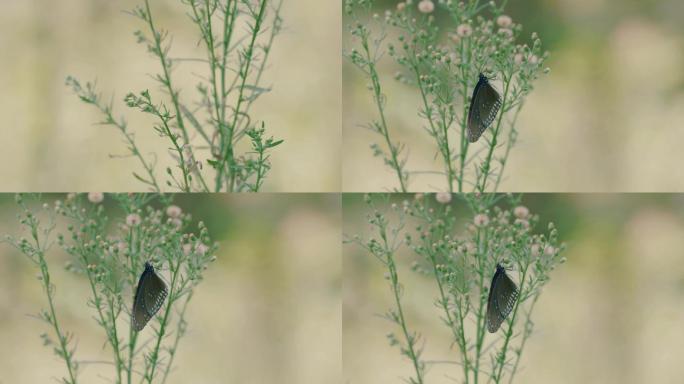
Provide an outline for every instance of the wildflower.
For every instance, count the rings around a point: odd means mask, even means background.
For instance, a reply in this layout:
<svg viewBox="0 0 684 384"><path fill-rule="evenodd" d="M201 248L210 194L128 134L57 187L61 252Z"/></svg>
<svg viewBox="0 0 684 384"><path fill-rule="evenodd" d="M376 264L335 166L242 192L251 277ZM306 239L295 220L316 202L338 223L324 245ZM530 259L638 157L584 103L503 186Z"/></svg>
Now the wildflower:
<svg viewBox="0 0 684 384"><path fill-rule="evenodd" d="M528 57L528 62L532 64L537 64L539 60L539 58L535 55L530 55L529 59Z"/></svg>
<svg viewBox="0 0 684 384"><path fill-rule="evenodd" d="M541 253L541 247L540 245L535 243L536 244L532 244L530 251L532 257L539 257Z"/></svg>
<svg viewBox="0 0 684 384"><path fill-rule="evenodd" d="M430 13L434 11L434 3L430 0L421 0L418 4L418 10L423 13Z"/></svg>
<svg viewBox="0 0 684 384"><path fill-rule="evenodd" d="M482 227L486 226L489 222L489 217L485 214L479 214L475 216L473 220L474 224L478 227Z"/></svg>
<svg viewBox="0 0 684 384"><path fill-rule="evenodd" d="M527 207L523 206L518 206L514 208L514 214L517 218L521 219L525 219L527 218L529 214L529 210Z"/></svg>
<svg viewBox="0 0 684 384"><path fill-rule="evenodd" d="M450 193L444 192L439 192L441 193L437 193L435 197L437 201L438 202L442 204L447 204L451 201L452 197Z"/></svg>
<svg viewBox="0 0 684 384"><path fill-rule="evenodd" d="M514 62L516 65L520 65L523 61L523 55L520 53L518 53L514 55Z"/></svg>
<svg viewBox="0 0 684 384"><path fill-rule="evenodd" d="M555 252L555 248L553 246L549 245L547 245L544 250L544 254L547 256L553 256Z"/></svg>
<svg viewBox="0 0 684 384"><path fill-rule="evenodd" d="M502 15L498 17L496 21L497 25L502 28L507 28L511 26L512 24L512 18L507 15Z"/></svg>
<svg viewBox="0 0 684 384"><path fill-rule="evenodd" d="M209 249L210 248L206 245L201 243L197 245L196 250L197 254L204 256Z"/></svg>
<svg viewBox="0 0 684 384"><path fill-rule="evenodd" d="M169 205L171 206L167 207L166 212L167 216L171 217L172 218L178 218L182 213L182 212L181 208L175 205Z"/></svg>
<svg viewBox="0 0 684 384"><path fill-rule="evenodd" d="M141 221L141 217L137 214L134 213L132 214L127 215L125 220L127 225L130 226L136 226L140 224L142 220Z"/></svg>
<svg viewBox="0 0 684 384"><path fill-rule="evenodd" d="M396 8L398 12L402 12L406 7L406 3L402 2L401 2L397 4Z"/></svg>
<svg viewBox="0 0 684 384"><path fill-rule="evenodd" d="M89 193L88 194L88 200L92 203L97 204L102 202L104 198L104 194L100 192L91 192Z"/></svg>
<svg viewBox="0 0 684 384"><path fill-rule="evenodd" d="M462 37L470 36L472 33L472 27L468 24L462 24L457 27L457 34Z"/></svg>

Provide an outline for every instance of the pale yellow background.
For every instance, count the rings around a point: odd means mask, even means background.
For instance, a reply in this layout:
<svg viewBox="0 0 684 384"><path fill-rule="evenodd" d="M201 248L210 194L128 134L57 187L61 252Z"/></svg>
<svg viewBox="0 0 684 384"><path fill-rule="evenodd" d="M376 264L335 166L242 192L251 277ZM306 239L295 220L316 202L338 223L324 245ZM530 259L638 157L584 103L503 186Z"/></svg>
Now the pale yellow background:
<svg viewBox="0 0 684 384"><path fill-rule="evenodd" d="M542 215L538 231L552 221L556 224L561 239L567 243L567 262L555 269L536 306L533 316L535 330L528 342L521 361L522 370L514 382L528 384L567 383L606 384L681 383L684 372L682 357L684 342L684 252L684 197L678 195L528 194L523 200L533 213ZM393 299L379 261L355 246L345 244L343 252L343 357L345 382L359 384L400 383L411 374L411 363L388 344L386 334L401 331L379 316L392 306ZM403 303L409 327L424 336L424 358L428 360L455 361L459 355L450 348L451 334L439 318L440 313L434 304L438 289L433 280L409 270L416 255L401 251L397 256L400 280L404 286ZM366 210L360 195L344 197L344 234L366 236L369 226L365 218ZM441 384L460 382L461 366L442 364L430 366L426 379L426 383ZM463 221L468 220L466 211L461 206L453 213Z"/></svg>
<svg viewBox="0 0 684 384"><path fill-rule="evenodd" d="M567 192L684 191L684 94L684 31L681 21L684 14L684 2L677 0L634 1L614 0L525 0L508 2L508 11L514 21L522 23L525 36L536 31L551 54L548 63L552 73L541 77L525 105L519 119L519 143L512 151L500 191ZM374 158L369 148L370 143L382 143L381 137L360 126L377 118L377 112L361 72L344 59L343 190L364 192L393 190L398 187L396 176L379 158ZM418 117L419 96L415 87L403 85L391 79L399 67L386 55L381 67L384 90L388 100L387 116L393 139L407 144L410 150L407 171L443 171L433 138L424 133L424 121ZM417 174L408 189L415 191L446 190L445 177ZM398 1L382 1L384 8L377 9L381 15L386 8L393 9ZM441 17L443 29L451 30L456 28ZM345 46L349 37L345 18Z"/></svg>
<svg viewBox="0 0 684 384"><path fill-rule="evenodd" d="M188 331L180 344L169 383L292 383L305 384L338 383L341 372L341 297L340 286L341 264L340 208L338 195L268 194L241 196L196 194L177 198L176 203L197 220L203 220L214 240L220 243L216 262L210 265L204 280L196 289L187 311ZM64 364L42 342L39 335L49 331L46 324L31 317L48 304L36 278L37 267L7 244L0 245L0 383L48 383L65 374ZM103 349L105 335L94 319L94 311L85 304L90 290L86 278L64 271L67 258L56 244L47 258L53 283L56 287L56 308L63 328L75 333L78 346L75 357L79 361L111 360L111 351ZM0 195L0 234L20 234L15 216L18 211L12 195ZM84 364L78 383L111 383L114 368L110 365ZM140 335L146 339L152 336L148 326Z"/></svg>
<svg viewBox="0 0 684 384"><path fill-rule="evenodd" d="M0 140L3 144L0 154L0 191L69 191L74 190L145 191L146 187L131 176L132 171L143 171L134 159L110 159L109 155L120 155L126 153L120 134L112 127L94 125L101 117L93 108L80 102L64 84L66 75L73 75L84 81L96 79L106 100L114 92L116 114L125 113L144 153L156 152L160 157L159 171L168 163L166 150L170 145L158 137L152 128L153 120L124 106L121 99L130 91L138 92L149 88L153 95L160 95L157 84L148 77L159 70L158 62L146 52L146 48L136 43L133 31L145 28L138 19L122 12L142 3L138 0L1 0L0 6L0 114L3 118ZM273 151L273 167L264 186L263 191L335 192L340 190L340 150L341 82L340 71L341 11L337 3L325 1L285 0L282 12L284 31L277 37L262 84L273 87L273 92L264 95L254 104L253 118L265 122L269 134L286 141ZM199 36L195 25L191 24L180 0L151 1L153 11L159 26L171 31L174 40L171 57L206 57L203 49L197 47ZM182 89L181 100L196 100L196 74L206 74L203 64L197 65L185 62L174 71L176 87Z"/></svg>

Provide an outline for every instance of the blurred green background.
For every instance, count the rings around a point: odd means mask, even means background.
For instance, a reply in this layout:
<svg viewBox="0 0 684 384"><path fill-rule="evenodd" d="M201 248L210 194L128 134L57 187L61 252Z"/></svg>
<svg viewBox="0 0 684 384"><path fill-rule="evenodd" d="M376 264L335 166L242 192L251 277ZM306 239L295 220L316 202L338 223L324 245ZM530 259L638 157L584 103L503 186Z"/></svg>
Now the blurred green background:
<svg viewBox="0 0 684 384"><path fill-rule="evenodd" d="M169 383L339 383L341 368L341 245L340 229L341 223L339 195L271 194L249 195L195 195L178 195L174 202L197 221L205 222L213 239L220 242L216 262L206 271L205 279L197 288L187 313L189 325L187 336L181 341ZM64 374L65 368L49 348L43 347L39 335L49 330L45 324L31 317L48 304L36 278L37 269L27 258L6 244L0 245L0 383L46 383ZM56 244L48 257L52 279L56 287L56 306L63 328L76 334L78 360L110 360L111 352L103 349L105 337L93 318L92 309L86 307L89 290L87 280L64 271L66 256ZM11 194L1 194L0 199L0 234L20 235L15 216L19 211ZM80 383L109 382L113 371L112 366L97 364L82 364ZM55 195L43 196L44 201L51 201Z"/></svg>
<svg viewBox="0 0 684 384"><path fill-rule="evenodd" d="M684 162L684 30L682 22L684 3L680 0L519 0L508 2L507 12L515 22L523 25L523 37L538 31L545 48L552 54L546 63L551 69L550 74L539 79L519 118L519 143L512 151L501 191L561 192L655 192L684 190L684 170L676 165ZM397 185L396 176L378 159L373 157L368 145L381 139L361 126L376 118L377 113L365 80L358 69L345 59L343 67L344 86L343 91L343 191L384 191ZM431 138L423 130L423 121L417 116L418 96L414 88L400 84L391 78L398 68L386 55L382 68L384 89L388 99L388 117L394 139L408 144L410 151L408 169L416 171L441 170L442 166L434 160L436 149ZM411 190L446 189L443 176L419 175L410 185ZM398 0L378 1L378 13L395 9ZM344 18L344 46L349 47L348 19ZM455 29L445 17L437 17L445 30Z"/></svg>
<svg viewBox="0 0 684 384"><path fill-rule="evenodd" d="M679 383L684 373L681 357L684 343L684 262L684 196L663 194L527 194L522 202L541 218L535 232L543 230L551 220L558 229L561 240L567 243L567 262L553 271L534 311L535 331L529 340L521 361L522 370L515 381L519 383ZM386 335L395 330L388 321L378 317L392 305L392 297L380 263L355 245L344 245L343 252L343 355L345 383L399 383L411 374L411 363L399 354L398 349L389 346ZM451 334L440 320L433 302L437 294L434 280L410 271L413 255L403 251L397 255L400 279L404 285L404 308L411 328L425 337L425 359L455 361L458 355L450 350ZM361 195L346 194L343 201L343 225L345 234L367 236L370 227L365 218L367 211ZM431 367L426 377L429 383L454 383L462 370L456 365L440 364ZM471 221L466 210L459 207L453 213Z"/></svg>
<svg viewBox="0 0 684 384"><path fill-rule="evenodd" d="M123 12L141 4L143 0L2 0L0 7L0 113L5 119L0 139L5 145L0 156L0 169L3 179L0 191L21 191L146 191L146 187L132 177L130 172L141 169L134 159L111 159L109 155L120 155L126 152L120 134L112 127L95 125L102 118L93 108L80 102L64 84L65 76L72 75L83 81L97 80L106 101L113 92L116 114L125 113L143 152L156 152L159 156L158 170L163 170L169 161L166 155L169 144L161 140L152 128L152 119L125 107L122 100L126 93L149 89L159 94L157 84L148 76L159 71L158 61L148 54L145 47L136 43L133 31L144 28L137 19ZM253 117L265 123L269 134L286 141L272 153L273 167L264 186L263 191L335 192L340 190L341 33L339 5L324 1L286 0L283 7L284 31L277 37L262 84L274 88L254 104ZM189 21L186 8L180 0L151 2L157 23L173 35L172 57L205 57L196 26ZM197 75L205 75L204 64L184 62L173 73L183 101L196 100Z"/></svg>

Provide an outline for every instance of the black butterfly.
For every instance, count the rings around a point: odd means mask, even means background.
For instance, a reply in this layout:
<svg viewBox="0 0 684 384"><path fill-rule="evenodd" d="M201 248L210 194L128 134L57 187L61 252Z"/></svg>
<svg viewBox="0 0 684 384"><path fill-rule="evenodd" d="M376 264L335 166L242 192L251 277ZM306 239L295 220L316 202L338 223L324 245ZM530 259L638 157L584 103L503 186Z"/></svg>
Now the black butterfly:
<svg viewBox="0 0 684 384"><path fill-rule="evenodd" d="M495 118L501 105L501 99L498 93L489 83L487 77L480 73L478 82L473 91L468 115L467 126L468 139L472 144L480 138L482 134Z"/></svg>
<svg viewBox="0 0 684 384"><path fill-rule="evenodd" d="M137 331L141 331L147 323L156 313L161 307L168 293L166 285L162 279L156 274L153 266L146 261L144 270L139 279L138 285L135 293L132 314L132 326Z"/></svg>
<svg viewBox="0 0 684 384"><path fill-rule="evenodd" d="M492 333L496 332L505 319L511 312L518 298L519 293L516 284L508 277L504 268L501 264L497 264L495 273L492 279L489 294L487 308L486 319L488 331Z"/></svg>

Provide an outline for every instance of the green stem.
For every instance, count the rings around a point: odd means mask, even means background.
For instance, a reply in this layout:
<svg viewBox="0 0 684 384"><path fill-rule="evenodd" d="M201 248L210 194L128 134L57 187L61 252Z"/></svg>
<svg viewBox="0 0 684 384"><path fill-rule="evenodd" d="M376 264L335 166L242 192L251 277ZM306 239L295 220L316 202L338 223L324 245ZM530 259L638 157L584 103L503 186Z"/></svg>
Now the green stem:
<svg viewBox="0 0 684 384"><path fill-rule="evenodd" d="M508 346L513 334L513 329L518 312L519 307L521 299L517 299L512 315L508 323L508 328L505 335L504 343L498 356L497 365L494 376L492 378L496 384L500 382L504 366L505 366L506 357ZM520 283L519 292L523 292L527 270L527 266L523 270L521 279Z"/></svg>
<svg viewBox="0 0 684 384"><path fill-rule="evenodd" d="M495 130L493 132L492 138L488 152L484 163L482 167L482 183L478 186L478 190L481 194L485 192L487 180L490 174L491 167L491 163L494 151L496 149L498 136L500 130L503 117L507 104L508 90L509 92L510 81L504 77L505 87L504 94ZM496 192L495 190L490 192Z"/></svg>
<svg viewBox="0 0 684 384"><path fill-rule="evenodd" d="M457 327L454 321L448 306L448 300L444 292L443 284L438 271L436 257L434 253L428 250L428 256L432 266L434 275L436 280L439 292L439 303L446 316L446 322L458 343L463 360L463 366L465 381L466 384L469 382L469 362L467 354L468 353L463 332L463 319L460 319L461 326Z"/></svg>
<svg viewBox="0 0 684 384"><path fill-rule="evenodd" d="M59 324L54 306L53 288L50 279L48 267L45 258L44 250L41 247L38 232L38 223L32 216L30 219L31 233L36 245L36 252L38 256L41 275L49 306L50 314L50 322L59 341L60 353L66 364L70 380L69 384L76 384L76 378L74 362L72 360L72 354L68 349L68 340L61 329Z"/></svg>
<svg viewBox="0 0 684 384"><path fill-rule="evenodd" d="M390 165L395 171L400 184L400 191L405 193L407 191L405 178L400 161L398 159L397 149L392 143L387 125L383 104L382 102L383 96L378 74L370 50L367 34L363 34L361 43L363 47L374 94L374 98L380 119L379 127L381 135L384 137L386 145L387 145L391 156Z"/></svg>
<svg viewBox="0 0 684 384"><path fill-rule="evenodd" d="M524 347L531 333L532 323L531 318L531 314L540 296L538 292L534 297L529 309L526 313L525 318L525 329L523 333L523 337L520 346L516 352L516 358L509 379L509 384L513 384L513 379L518 370L519 365Z"/></svg>
<svg viewBox="0 0 684 384"><path fill-rule="evenodd" d="M177 125L182 133L185 143L189 143L189 137L183 121L180 105L178 98L178 93L174 91L170 75L169 60L165 53L163 48L161 45L161 36L154 25L151 10L149 4L149 0L145 0L145 4L147 16L146 20L150 29L155 45L155 49L160 59L164 77L163 79L163 83L166 87L168 91L175 109Z"/></svg>
<svg viewBox="0 0 684 384"><path fill-rule="evenodd" d="M177 294L176 285L177 278L180 271L180 262L176 265L173 271L172 279L169 292L169 297L165 311L157 335L155 346L150 354L144 379L149 384L151 384L158 364L159 353L161 342L165 335L166 329L173 304L176 298L173 296Z"/></svg>
<svg viewBox="0 0 684 384"><path fill-rule="evenodd" d="M408 357L412 360L416 375L417 384L423 384L423 376L417 352L414 347L415 342L415 338L411 336L408 330L399 294L400 288L396 266L391 248L387 238L386 229L383 225L381 228L381 236L386 254L386 259L387 265L390 275L395 303L399 320L399 324L402 330L403 335L406 341Z"/></svg>
<svg viewBox="0 0 684 384"><path fill-rule="evenodd" d="M484 271L486 267L483 263L483 257L477 257L479 279L478 284L480 291L476 327L476 351L475 362L474 383L477 384L479 380L480 368L480 363L482 355L482 350L486 326L485 315L487 297L484 293L485 291L484 282ZM475 255L486 255L488 252L487 232L485 228L483 239L480 238L481 232L482 231L478 230L477 237L477 244L478 250ZM480 243L484 243L484 249L480 251Z"/></svg>
<svg viewBox="0 0 684 384"><path fill-rule="evenodd" d="M433 131L445 163L449 193L453 193L454 172L452 166L451 155L448 138L448 126L444 121L441 125L444 144L440 145L439 135L432 117L432 108L427 100L427 96L419 70L418 65L414 62L412 66L421 96L421 98L426 117L430 126L431 132Z"/></svg>
<svg viewBox="0 0 684 384"><path fill-rule="evenodd" d="M175 338L172 346L169 350L169 360L165 367L163 375L162 384L166 383L166 381L170 373L170 372L174 358L175 358L180 339L185 333L185 327L187 323L185 319L185 315L188 303L192 297L192 291L189 292L180 312L180 318L178 322L175 334Z"/></svg>
<svg viewBox="0 0 684 384"><path fill-rule="evenodd" d="M240 66L239 73L241 80L239 87L238 96L235 108L232 121L228 129L228 135L225 139L225 153L222 153L219 170L219 174L217 178L217 190L221 189L221 179L220 175L225 171L225 165L227 162L230 168L234 165L233 142L233 138L236 128L235 126L240 115L240 110L244 101L244 92L246 83L254 56L253 52L257 37L260 33L262 24L264 20L267 0L261 0L260 9L254 21L254 25L251 29L251 37L250 42L244 54L245 63ZM229 169L229 174L228 178L229 182L229 191L233 191L235 182L235 173L233 169Z"/></svg>

